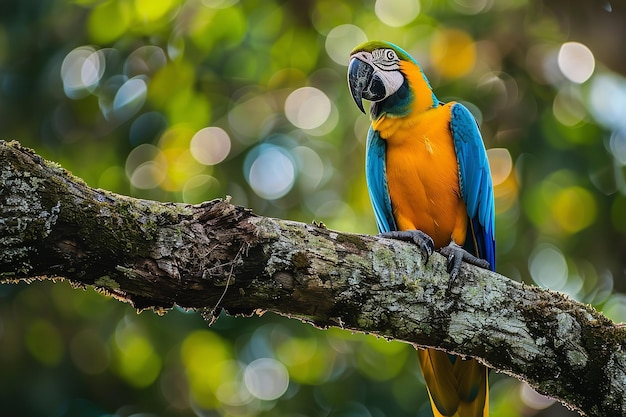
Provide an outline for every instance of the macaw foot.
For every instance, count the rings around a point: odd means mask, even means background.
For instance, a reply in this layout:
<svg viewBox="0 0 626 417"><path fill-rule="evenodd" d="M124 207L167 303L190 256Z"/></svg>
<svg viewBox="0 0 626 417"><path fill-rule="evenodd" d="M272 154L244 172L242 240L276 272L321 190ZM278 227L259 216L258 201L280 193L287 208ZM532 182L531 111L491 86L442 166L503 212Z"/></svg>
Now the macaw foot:
<svg viewBox="0 0 626 417"><path fill-rule="evenodd" d="M426 260L426 264L434 249L434 243L431 237L425 233L420 230L408 230L404 231L393 231L380 233L379 236L382 237L414 243L425 253Z"/></svg>
<svg viewBox="0 0 626 417"><path fill-rule="evenodd" d="M448 259L448 264L447 268L451 281L454 281L458 275L463 261L485 269L490 269L490 265L488 261L477 257L468 252L460 246L451 241L449 245L439 249L439 252Z"/></svg>

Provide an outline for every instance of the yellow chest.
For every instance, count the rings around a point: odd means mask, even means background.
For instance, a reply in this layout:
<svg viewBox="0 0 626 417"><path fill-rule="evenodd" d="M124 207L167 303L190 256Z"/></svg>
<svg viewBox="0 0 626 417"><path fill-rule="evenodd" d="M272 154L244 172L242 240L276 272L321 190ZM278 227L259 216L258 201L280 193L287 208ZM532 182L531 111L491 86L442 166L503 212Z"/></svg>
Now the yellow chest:
<svg viewBox="0 0 626 417"><path fill-rule="evenodd" d="M467 214L465 205L460 195L457 160L452 137L449 126L451 103L406 117L398 118L383 116L374 122L373 126L386 141L386 170L388 186L396 223L400 230L419 229L433 238L436 249L449 244L451 240L460 245L464 244L467 227Z"/></svg>

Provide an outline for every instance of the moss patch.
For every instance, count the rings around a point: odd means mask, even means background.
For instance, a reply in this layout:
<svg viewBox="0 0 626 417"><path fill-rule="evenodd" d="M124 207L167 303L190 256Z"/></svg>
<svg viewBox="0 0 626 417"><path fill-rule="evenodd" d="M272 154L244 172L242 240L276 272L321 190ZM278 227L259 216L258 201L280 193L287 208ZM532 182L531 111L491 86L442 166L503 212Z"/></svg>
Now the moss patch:
<svg viewBox="0 0 626 417"><path fill-rule="evenodd" d="M338 233L336 239L337 242L344 244L349 244L354 245L357 249L361 251L365 251L369 249L368 244L363 240L362 236L358 235L348 234L342 233Z"/></svg>

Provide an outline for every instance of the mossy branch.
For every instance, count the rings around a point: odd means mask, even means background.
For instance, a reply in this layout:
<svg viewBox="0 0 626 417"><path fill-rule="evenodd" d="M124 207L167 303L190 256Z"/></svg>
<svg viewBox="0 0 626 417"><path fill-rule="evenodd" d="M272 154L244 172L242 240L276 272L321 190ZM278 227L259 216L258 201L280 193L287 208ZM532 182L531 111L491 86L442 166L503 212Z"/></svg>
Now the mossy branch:
<svg viewBox="0 0 626 417"><path fill-rule="evenodd" d="M541 392L588 416L626 416L626 330L615 324L589 306L580 304L561 294L529 286L465 264L458 279L450 283L443 256L434 253L427 262L417 247L402 242L329 230L322 226L262 217L222 199L195 205L155 202L126 197L88 187L84 182L15 142L0 142L0 280L7 283L23 280L63 278L80 285L93 286L140 309L170 309L174 304L209 312L222 308L233 314L251 314L256 311L270 311L309 322L319 327L336 326L474 357L498 371L526 381Z"/></svg>

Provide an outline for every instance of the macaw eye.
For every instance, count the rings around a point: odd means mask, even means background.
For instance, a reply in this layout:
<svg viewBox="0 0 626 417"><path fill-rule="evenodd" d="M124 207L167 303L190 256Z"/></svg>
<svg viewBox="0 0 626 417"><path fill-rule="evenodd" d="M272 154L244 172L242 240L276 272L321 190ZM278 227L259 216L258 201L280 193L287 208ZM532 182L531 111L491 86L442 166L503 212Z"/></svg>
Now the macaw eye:
<svg viewBox="0 0 626 417"><path fill-rule="evenodd" d="M399 60L398 56L395 51L389 48L380 48L382 49L377 49L372 52L372 63L377 67L382 70L387 71L394 71L399 69Z"/></svg>
<svg viewBox="0 0 626 417"><path fill-rule="evenodd" d="M394 61L398 59L397 58L396 54L393 50L389 49L386 52L386 60L390 61Z"/></svg>

